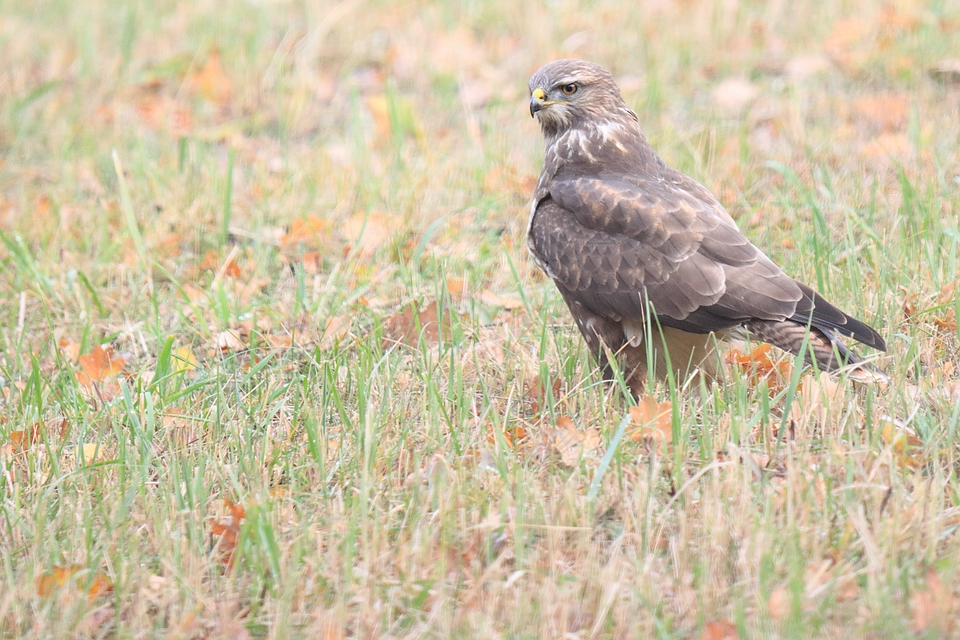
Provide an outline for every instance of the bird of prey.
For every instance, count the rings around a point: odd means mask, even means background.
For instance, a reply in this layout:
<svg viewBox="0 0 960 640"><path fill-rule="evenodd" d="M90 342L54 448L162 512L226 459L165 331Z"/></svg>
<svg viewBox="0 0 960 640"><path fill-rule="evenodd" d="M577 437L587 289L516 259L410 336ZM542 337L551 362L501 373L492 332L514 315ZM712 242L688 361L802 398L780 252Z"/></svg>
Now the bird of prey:
<svg viewBox="0 0 960 640"><path fill-rule="evenodd" d="M727 211L705 187L664 163L644 137L636 114L627 107L610 72L593 63L571 59L551 62L537 71L529 81L531 116L538 117L546 143L545 159L533 199L527 231L527 244L535 262L556 284L588 346L603 367L606 378L613 376L605 350L617 355L630 387L638 394L651 374L664 380L671 370L681 383L692 373L716 378L720 366L717 341L747 335L794 354L804 353L806 361L829 373L848 366L854 379L876 379L857 355L847 349L836 334L847 336L883 352L886 344L876 330L842 312L809 287L788 276L745 237Z"/></svg>

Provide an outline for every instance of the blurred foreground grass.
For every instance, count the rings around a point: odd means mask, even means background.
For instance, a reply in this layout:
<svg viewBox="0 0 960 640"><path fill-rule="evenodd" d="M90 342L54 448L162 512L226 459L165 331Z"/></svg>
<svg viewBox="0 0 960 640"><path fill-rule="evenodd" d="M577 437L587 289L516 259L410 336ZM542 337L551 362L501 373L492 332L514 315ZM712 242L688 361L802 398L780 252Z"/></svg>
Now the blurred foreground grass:
<svg viewBox="0 0 960 640"><path fill-rule="evenodd" d="M0 551L0 637L664 637L940 637L956 632L960 517L957 253L960 246L960 8L949 2L449 2L0 2ZM661 155L717 193L748 235L791 273L885 333L891 350L878 363L894 380L885 390L791 376L790 364L751 362L706 394L656 390L667 409L656 439L628 425L628 400L600 382L554 290L527 258L522 234L543 144L526 111L526 79L544 61L581 56L611 67Z"/></svg>

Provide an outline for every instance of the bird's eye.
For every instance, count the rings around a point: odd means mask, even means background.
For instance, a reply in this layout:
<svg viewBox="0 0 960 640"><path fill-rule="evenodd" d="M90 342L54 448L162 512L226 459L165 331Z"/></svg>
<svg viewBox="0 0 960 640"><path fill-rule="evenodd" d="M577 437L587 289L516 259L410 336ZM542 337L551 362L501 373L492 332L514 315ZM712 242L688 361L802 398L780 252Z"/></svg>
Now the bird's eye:
<svg viewBox="0 0 960 640"><path fill-rule="evenodd" d="M571 95L575 94L578 90L578 85L574 83L570 83L561 87L562 93L566 95Z"/></svg>

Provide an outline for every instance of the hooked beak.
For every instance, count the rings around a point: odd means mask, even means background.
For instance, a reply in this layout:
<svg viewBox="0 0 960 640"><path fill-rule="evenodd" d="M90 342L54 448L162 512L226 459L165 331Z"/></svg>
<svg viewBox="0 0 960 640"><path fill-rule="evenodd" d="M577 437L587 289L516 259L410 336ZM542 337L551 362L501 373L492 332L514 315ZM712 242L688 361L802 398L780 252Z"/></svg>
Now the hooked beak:
<svg viewBox="0 0 960 640"><path fill-rule="evenodd" d="M532 118L538 112L546 106L546 93L542 88L538 87L532 92L530 102L530 113Z"/></svg>

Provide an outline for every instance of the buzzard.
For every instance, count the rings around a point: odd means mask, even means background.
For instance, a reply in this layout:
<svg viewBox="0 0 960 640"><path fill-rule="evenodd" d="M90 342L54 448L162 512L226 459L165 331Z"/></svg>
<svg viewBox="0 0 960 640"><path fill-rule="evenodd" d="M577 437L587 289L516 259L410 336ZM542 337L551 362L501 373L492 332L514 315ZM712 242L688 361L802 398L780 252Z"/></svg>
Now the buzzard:
<svg viewBox="0 0 960 640"><path fill-rule="evenodd" d="M720 369L717 341L745 334L794 354L804 353L806 361L827 372L849 367L852 377L867 380L877 377L836 336L844 335L884 352L886 343L874 329L837 309L811 288L791 278L745 237L727 211L705 187L664 163L642 134L637 115L627 107L610 72L595 64L579 60L558 60L545 65L530 78L530 114L538 118L546 144L544 164L534 195L527 231L527 245L537 265L555 282L589 348L610 378L606 349L618 356L630 387L637 393L651 374L663 380L671 371L682 381L695 372L714 378Z"/></svg>

